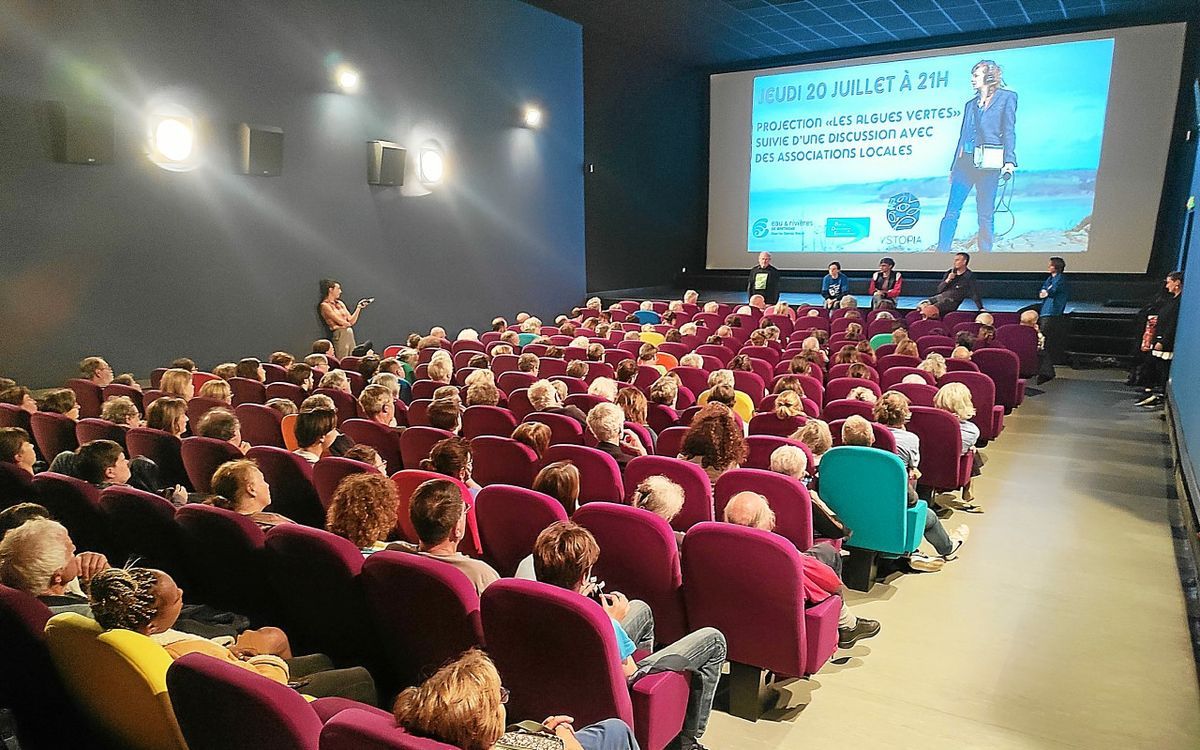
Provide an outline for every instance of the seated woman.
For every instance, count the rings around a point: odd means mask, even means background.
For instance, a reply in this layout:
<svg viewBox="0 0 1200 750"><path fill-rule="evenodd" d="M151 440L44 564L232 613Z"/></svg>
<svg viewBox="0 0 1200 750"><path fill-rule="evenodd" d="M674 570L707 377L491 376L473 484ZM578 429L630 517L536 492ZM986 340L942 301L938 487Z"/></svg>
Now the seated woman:
<svg viewBox="0 0 1200 750"><path fill-rule="evenodd" d="M529 387L527 395L532 406L537 411L560 414L573 418L582 426L586 426L586 415L578 408L574 406L564 406L559 393L552 382L547 380L538 380Z"/></svg>
<svg viewBox="0 0 1200 750"><path fill-rule="evenodd" d="M516 426L510 437L514 440L524 444L533 449L539 461L542 459L550 444L552 432L549 426L540 422L525 422Z"/></svg>
<svg viewBox="0 0 1200 750"><path fill-rule="evenodd" d="M872 404L876 403L877 397L873 391L863 386L859 386L850 390L846 395L846 399L861 401Z"/></svg>
<svg viewBox="0 0 1200 750"><path fill-rule="evenodd" d="M658 379L651 385L649 395L649 402L666 406L671 409L675 409L678 400L679 390L679 383L677 376L670 374ZM652 432L652 438L656 439L656 435Z"/></svg>
<svg viewBox="0 0 1200 750"><path fill-rule="evenodd" d="M471 477L472 463L469 440L457 437L440 440L433 445L429 457L421 461L421 468L426 471L430 471L461 480L474 496L483 488Z"/></svg>
<svg viewBox="0 0 1200 750"><path fill-rule="evenodd" d="M226 380L220 379L217 379L208 381L201 385L198 395L202 397L214 399L222 402L226 404L232 404L232 390L230 385Z"/></svg>
<svg viewBox="0 0 1200 750"><path fill-rule="evenodd" d="M580 489L580 476L579 471L575 465L567 461L558 461L547 465L539 471L533 482L532 489L536 491L552 497L561 503L569 516L577 509Z"/></svg>
<svg viewBox="0 0 1200 750"><path fill-rule="evenodd" d="M914 486L921 475L918 469L920 461L920 437L904 427L910 418L909 399L901 393L889 390L882 395L873 408L873 420L889 428L896 440L896 454L902 459L908 472L908 506L913 507L919 499ZM924 536L934 547L940 557L931 561L933 565L926 565L930 558L914 553L909 562L914 569L927 571L940 569L942 563L951 558L965 542L969 534L969 529L964 523L948 534L932 509L927 507Z"/></svg>
<svg viewBox="0 0 1200 750"><path fill-rule="evenodd" d="M166 432L176 437L182 437L188 428L187 404L185 399L167 396L163 396L150 403L146 409L146 427Z"/></svg>
<svg viewBox="0 0 1200 750"><path fill-rule="evenodd" d="M237 377L254 380L261 382L265 382L265 371L260 361L255 357L241 359L238 363L235 371Z"/></svg>
<svg viewBox="0 0 1200 750"><path fill-rule="evenodd" d="M327 372L321 379L318 385L319 388L340 391L349 394L353 393L347 376L343 370L335 369Z"/></svg>
<svg viewBox="0 0 1200 750"><path fill-rule="evenodd" d="M704 407L696 414L683 438L678 458L695 463L705 470L713 486L721 474L731 469L738 468L747 455L746 442L731 410L721 404L711 404Z"/></svg>
<svg viewBox="0 0 1200 750"><path fill-rule="evenodd" d="M946 374L947 370L946 361L943 355L938 353L929 353L917 366L917 368L931 374L936 381Z"/></svg>
<svg viewBox="0 0 1200 750"><path fill-rule="evenodd" d="M5 427L0 429L0 461L11 464L30 475L35 473L34 469L37 461L36 452L31 437L27 431L18 427Z"/></svg>
<svg viewBox="0 0 1200 750"><path fill-rule="evenodd" d="M73 391L67 388L61 388L48 391L37 401L39 411L62 414L73 420L79 420L80 409Z"/></svg>
<svg viewBox="0 0 1200 750"><path fill-rule="evenodd" d="M797 440L808 446L813 457L813 466L809 469L815 478L819 471L819 466L821 458L833 445L832 435L828 423L820 419L813 418L807 421L801 428L791 435L790 439Z"/></svg>
<svg viewBox="0 0 1200 750"><path fill-rule="evenodd" d="M291 519L276 513L264 511L271 503L270 487L255 462L246 458L223 463L214 473L211 482L212 497L207 501L211 505L235 512L248 517L265 531L279 524L292 523Z"/></svg>
<svg viewBox="0 0 1200 750"><path fill-rule="evenodd" d="M466 395L466 406L486 405L487 406L497 406L499 402L500 396L499 390L493 382L480 378L475 382L468 385Z"/></svg>
<svg viewBox="0 0 1200 750"><path fill-rule="evenodd" d="M647 449L633 431L624 428L625 415L621 408L614 404L605 402L593 406L587 416L587 427L597 441L597 448L613 457L622 471L633 458L646 455Z"/></svg>
<svg viewBox="0 0 1200 750"><path fill-rule="evenodd" d="M832 509L822 501L812 484L808 471L808 463L807 456L801 448L791 445L784 445L774 450L771 454L769 467L771 471L796 479L810 489L809 495L812 507L812 520L814 536L821 539L837 540L849 537L850 531ZM817 556L841 574L841 562L840 557L836 560L819 555ZM856 417L861 421L866 422L860 417ZM852 416L847 422L856 418Z"/></svg>
<svg viewBox="0 0 1200 750"><path fill-rule="evenodd" d="M360 473L347 476L338 485L326 516L326 530L347 539L359 547L365 557L386 547L386 537L396 528L398 496L394 483L385 476L369 473Z"/></svg>
<svg viewBox="0 0 1200 750"><path fill-rule="evenodd" d="M961 383L954 382L943 385L934 396L934 406L955 416L959 422L961 438L961 456L974 451L971 477L980 476L982 467L986 464L986 456L975 448L980 436L979 427L969 420L976 414L969 388ZM938 502L966 512L982 513L983 509L976 503L971 491L972 482L968 480L961 493L961 503L947 502L944 496Z"/></svg>
<svg viewBox="0 0 1200 750"><path fill-rule="evenodd" d="M588 394L605 400L611 402L615 400L618 392L617 382L611 378L603 377L597 377L589 386L587 392Z"/></svg>
<svg viewBox="0 0 1200 750"><path fill-rule="evenodd" d="M648 400L640 389L632 387L626 387L617 392L614 403L622 409L625 421L642 426L649 433L652 440L656 440L657 436L648 424L647 417ZM653 445L646 445L645 449L650 450ZM663 377L674 382L673 378L665 376ZM650 389L653 393L653 384Z"/></svg>
<svg viewBox="0 0 1200 750"><path fill-rule="evenodd" d="M832 358L832 364L853 364L861 361L861 357L855 345L853 344L844 344Z"/></svg>
<svg viewBox="0 0 1200 750"><path fill-rule="evenodd" d="M734 403L733 410L743 422L748 422L753 416L755 409L755 403L748 394L736 390L733 371L728 369L723 369L712 372L709 376L708 383L709 388L697 396L697 404L702 406L707 404L715 389L721 386L728 386L734 393Z"/></svg>
<svg viewBox="0 0 1200 750"><path fill-rule="evenodd" d="M89 599L96 622L106 630L121 629L134 631L149 637L165 649L174 660L188 653L202 653L261 675L285 685L294 684L306 694L315 697L343 697L373 705L377 702L375 686L370 674L362 666L336 670L328 657L318 654L290 659L275 655L258 653L256 649L235 645L230 649L213 641L173 629L183 607L183 592L166 572L144 568L110 568L92 577Z"/></svg>
<svg viewBox="0 0 1200 750"><path fill-rule="evenodd" d="M900 355L916 357L919 357L919 350L916 342L908 338L906 338L897 343L894 353Z"/></svg>
<svg viewBox="0 0 1200 750"><path fill-rule="evenodd" d="M658 475L645 478L636 488L632 497L632 505L654 513L669 523L681 512L685 499L682 487L664 476ZM685 532L673 531L678 545L682 545Z"/></svg>
<svg viewBox="0 0 1200 750"><path fill-rule="evenodd" d="M406 688L397 698L394 709L397 724L411 734L432 739L465 750L490 750L504 737L506 722L505 704L509 694L501 685L500 677L492 661L479 649L471 649L436 672L420 686ZM570 716L550 716L542 722L542 728L560 739L565 750L637 750L637 744L629 727L619 719L608 719L575 731Z"/></svg>
<svg viewBox="0 0 1200 750"><path fill-rule="evenodd" d="M316 408L309 411L302 411L298 414L295 426L295 435L299 448L294 452L314 464L324 455L329 452L334 442L339 436L336 426L336 410L324 408Z"/></svg>
<svg viewBox="0 0 1200 750"><path fill-rule="evenodd" d="M453 363L450 354L445 349L440 349L431 359L428 366L428 379L435 382L446 384L450 384L453 374Z"/></svg>
<svg viewBox="0 0 1200 750"><path fill-rule="evenodd" d="M192 372L181 368L173 368L167 370L162 376L159 388L164 396L172 396L187 401L195 396L195 388L193 384Z"/></svg>
<svg viewBox="0 0 1200 750"><path fill-rule="evenodd" d="M812 363L809 358L798 353L789 360L788 369L788 374L812 375Z"/></svg>

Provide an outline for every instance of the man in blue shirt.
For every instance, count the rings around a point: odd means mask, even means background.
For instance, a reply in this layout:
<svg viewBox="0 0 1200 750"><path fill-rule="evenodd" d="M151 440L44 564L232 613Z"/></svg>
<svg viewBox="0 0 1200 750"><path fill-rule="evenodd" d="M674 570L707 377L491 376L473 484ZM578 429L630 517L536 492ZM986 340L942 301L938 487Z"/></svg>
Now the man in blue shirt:
<svg viewBox="0 0 1200 750"><path fill-rule="evenodd" d="M1044 282L1038 296L1042 300L1039 321L1045 344L1037 380L1038 384L1042 384L1056 377L1054 366L1062 359L1069 332L1068 327L1069 321L1065 314L1065 309L1068 297L1068 285L1064 275L1065 263L1063 258L1057 256L1049 258L1048 266L1049 276Z"/></svg>
<svg viewBox="0 0 1200 750"><path fill-rule="evenodd" d="M705 750L699 741L705 730L727 651L725 637L713 627L702 628L653 653L634 661L635 647L647 648L653 645L654 626L652 613L644 602L630 601L620 593L599 594L599 606L603 607L612 624L622 670L627 678L663 660L664 665L681 663L694 673L679 746L680 750ZM570 521L555 522L539 534L532 552L536 580L585 595L591 593L595 585L590 572L600 553L597 542L588 530Z"/></svg>

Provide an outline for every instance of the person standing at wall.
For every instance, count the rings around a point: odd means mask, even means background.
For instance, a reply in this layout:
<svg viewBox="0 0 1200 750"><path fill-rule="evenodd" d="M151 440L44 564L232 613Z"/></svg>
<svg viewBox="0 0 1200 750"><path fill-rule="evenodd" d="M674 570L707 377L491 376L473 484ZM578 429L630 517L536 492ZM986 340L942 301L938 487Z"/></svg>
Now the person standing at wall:
<svg viewBox="0 0 1200 750"><path fill-rule="evenodd" d="M1042 384L1056 377L1054 366L1062 360L1068 333L1069 322L1065 314L1065 309L1068 298L1068 286L1064 275L1065 263L1063 258L1055 256L1049 259L1048 270L1050 274L1043 284L1038 296L1042 300L1039 315L1040 328L1045 340L1045 344L1037 380L1038 384Z"/></svg>
<svg viewBox="0 0 1200 750"><path fill-rule="evenodd" d="M747 291L748 298L757 294L762 295L766 304L774 304L778 302L779 296L779 285L780 271L771 264L771 253L763 252L758 255L758 264L750 269Z"/></svg>
<svg viewBox="0 0 1200 750"><path fill-rule="evenodd" d="M318 306L318 313L324 325L329 331L334 347L334 356L339 359L349 356L356 346L354 332L352 327L356 324L363 309L372 301L365 298L359 301L352 314L341 299L342 289L339 281L323 278L320 282L321 301Z"/></svg>
<svg viewBox="0 0 1200 750"><path fill-rule="evenodd" d="M1152 357L1151 364L1153 376L1152 393L1136 405L1150 409L1160 405L1164 402L1163 392L1169 377L1170 364L1173 359L1183 277L1181 272L1176 271L1168 274L1165 281L1165 287L1169 295L1159 311L1156 325L1154 329L1154 340L1149 352Z"/></svg>

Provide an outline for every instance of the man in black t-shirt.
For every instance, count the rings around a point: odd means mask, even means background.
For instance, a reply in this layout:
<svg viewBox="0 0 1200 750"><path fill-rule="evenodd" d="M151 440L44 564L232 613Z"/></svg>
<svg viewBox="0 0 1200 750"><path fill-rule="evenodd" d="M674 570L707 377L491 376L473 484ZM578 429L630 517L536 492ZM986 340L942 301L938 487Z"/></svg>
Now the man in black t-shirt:
<svg viewBox="0 0 1200 750"><path fill-rule="evenodd" d="M771 258L770 253L763 252L758 255L758 264L750 270L747 291L748 298L758 293L763 296L766 304L776 304L779 299L779 280L780 274L779 270L770 264Z"/></svg>

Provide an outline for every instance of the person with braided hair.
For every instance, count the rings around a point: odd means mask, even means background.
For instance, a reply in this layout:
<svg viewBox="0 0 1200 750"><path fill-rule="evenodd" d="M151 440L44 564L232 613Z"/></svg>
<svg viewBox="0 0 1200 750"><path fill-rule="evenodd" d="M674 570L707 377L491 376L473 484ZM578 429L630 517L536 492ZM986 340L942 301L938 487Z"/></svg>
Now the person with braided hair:
<svg viewBox="0 0 1200 750"><path fill-rule="evenodd" d="M109 568L92 577L89 593L90 607L97 623L106 630L125 629L146 635L163 647L173 659L197 651L295 688L312 697L343 697L374 705L378 700L372 676L362 666L336 670L328 656L319 654L285 659L273 654L259 653L256 649L235 643L232 647L173 629L183 607L183 592L166 572L154 569L132 567L128 568Z"/></svg>

